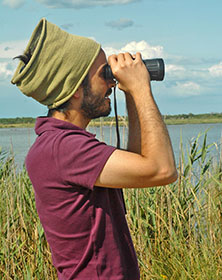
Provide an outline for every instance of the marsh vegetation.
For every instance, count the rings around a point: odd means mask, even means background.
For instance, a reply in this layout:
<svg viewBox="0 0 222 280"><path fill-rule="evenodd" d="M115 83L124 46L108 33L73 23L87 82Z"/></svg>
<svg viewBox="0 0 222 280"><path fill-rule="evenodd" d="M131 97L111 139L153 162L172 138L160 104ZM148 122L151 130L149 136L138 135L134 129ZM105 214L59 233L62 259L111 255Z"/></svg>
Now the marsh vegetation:
<svg viewBox="0 0 222 280"><path fill-rule="evenodd" d="M182 279L211 279L218 280L222 279L222 167L220 147L213 145L207 145L206 136L200 141L199 136L192 142L186 152L181 140L180 158L178 168L179 177L176 183L163 187L139 189L130 189L124 190L125 199L127 208L127 217L138 258L141 272L141 280ZM17 171L12 155L1 152L0 157L0 279L4 280L57 279L55 270L52 265L50 252L35 207L34 195L30 181L25 170ZM211 155L212 149L217 149L218 158Z"/></svg>

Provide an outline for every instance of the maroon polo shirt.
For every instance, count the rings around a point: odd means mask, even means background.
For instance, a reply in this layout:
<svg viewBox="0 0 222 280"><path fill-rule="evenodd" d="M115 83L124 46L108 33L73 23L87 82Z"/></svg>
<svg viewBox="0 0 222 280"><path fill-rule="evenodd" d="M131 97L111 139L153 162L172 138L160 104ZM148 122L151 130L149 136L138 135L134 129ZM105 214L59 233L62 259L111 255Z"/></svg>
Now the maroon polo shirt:
<svg viewBox="0 0 222 280"><path fill-rule="evenodd" d="M26 167L35 191L36 206L46 237L51 249L53 263L57 270L59 280L83 279L118 280L139 280L139 272L136 255L134 249L125 217L124 205L120 189L103 188L94 186L96 180L109 157L115 148L98 141L94 135L82 129L67 122L58 120L54 118L42 117L37 118L35 131L38 136L26 158Z"/></svg>

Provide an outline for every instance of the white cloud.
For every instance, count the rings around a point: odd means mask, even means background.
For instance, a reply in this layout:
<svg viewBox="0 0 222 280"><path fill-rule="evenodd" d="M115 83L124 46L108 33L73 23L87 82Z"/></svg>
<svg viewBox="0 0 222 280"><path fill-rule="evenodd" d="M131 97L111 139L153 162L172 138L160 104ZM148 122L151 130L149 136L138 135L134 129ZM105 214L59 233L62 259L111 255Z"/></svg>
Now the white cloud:
<svg viewBox="0 0 222 280"><path fill-rule="evenodd" d="M8 84L8 82L14 73L15 70L19 62L19 60L13 60L13 57L17 56L23 53L27 44L27 41L9 41L11 42L6 42L0 43L0 81L7 81Z"/></svg>
<svg viewBox="0 0 222 280"><path fill-rule="evenodd" d="M25 2L25 0L3 0L3 1L2 3L7 6L9 6L9 7L14 9L17 8L21 7Z"/></svg>
<svg viewBox="0 0 222 280"><path fill-rule="evenodd" d="M213 77L222 77L222 62L219 63L219 64L211 66L212 67L208 68L208 70Z"/></svg>
<svg viewBox="0 0 222 280"><path fill-rule="evenodd" d="M171 64L167 65L166 66L166 71L170 73L170 72L174 73L177 72L181 72L185 71L185 68L182 66L175 65Z"/></svg>
<svg viewBox="0 0 222 280"><path fill-rule="evenodd" d="M13 41L0 43L0 59L2 58L6 59L5 58L13 59L12 58L19 55L23 53L26 47L27 43L27 41L23 40L19 41Z"/></svg>
<svg viewBox="0 0 222 280"><path fill-rule="evenodd" d="M134 54L137 52L141 52L143 59L155 58L164 56L163 51L163 47L161 46L153 46L149 45L146 41L143 40L138 42L134 41L133 41L127 44L123 47L119 49L116 49L112 47L104 47L104 49L107 55L108 56L115 53L116 54L122 52L128 52Z"/></svg>
<svg viewBox="0 0 222 280"><path fill-rule="evenodd" d="M15 67L14 63L6 62L0 62L0 80L6 80L10 78L11 78L14 73Z"/></svg>
<svg viewBox="0 0 222 280"><path fill-rule="evenodd" d="M108 59L108 55L109 57L110 55L119 53L119 50L113 47L106 46L102 46L102 47L106 54L106 55Z"/></svg>
<svg viewBox="0 0 222 280"><path fill-rule="evenodd" d="M122 47L122 51L133 53L137 52L141 52L143 58L149 59L147 58L162 57L163 55L163 47L161 46L152 46L147 43L144 40L139 42L133 41L129 43L123 48Z"/></svg>
<svg viewBox="0 0 222 280"><path fill-rule="evenodd" d="M200 85L196 83L191 81L188 81L183 83L179 82L175 82L177 83L173 86L172 87L172 94L173 94L179 97L187 97L200 95L201 91L201 87Z"/></svg>
<svg viewBox="0 0 222 280"><path fill-rule="evenodd" d="M167 65L165 65L165 71L168 77L169 78L176 79L180 79L184 77L186 73L186 69L182 66L175 65L171 64Z"/></svg>
<svg viewBox="0 0 222 280"><path fill-rule="evenodd" d="M140 0L84 0L86 1L78 0L36 0L36 1L45 5L49 7L50 8L74 8L78 9L91 7L96 6L106 6L117 5L126 4L142 1Z"/></svg>
<svg viewBox="0 0 222 280"><path fill-rule="evenodd" d="M121 18L115 21L111 21L106 23L107 26L118 30L121 30L128 27L130 27L135 23L131 20L126 18Z"/></svg>

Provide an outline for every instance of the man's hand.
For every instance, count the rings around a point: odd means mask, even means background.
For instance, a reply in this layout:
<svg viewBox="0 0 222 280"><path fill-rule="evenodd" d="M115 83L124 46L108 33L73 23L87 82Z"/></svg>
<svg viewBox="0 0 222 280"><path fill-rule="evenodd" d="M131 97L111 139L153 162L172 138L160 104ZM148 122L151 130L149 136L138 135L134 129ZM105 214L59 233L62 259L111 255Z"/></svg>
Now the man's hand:
<svg viewBox="0 0 222 280"><path fill-rule="evenodd" d="M121 53L117 55L112 55L108 57L108 62L112 70L112 72L115 77L118 81L118 85L119 89L127 93L129 93L133 95L137 93L135 92L140 92L140 89L145 86L150 86L150 78L149 73L146 68L141 58L141 54L140 53L136 53L136 55L132 55L128 53Z"/></svg>

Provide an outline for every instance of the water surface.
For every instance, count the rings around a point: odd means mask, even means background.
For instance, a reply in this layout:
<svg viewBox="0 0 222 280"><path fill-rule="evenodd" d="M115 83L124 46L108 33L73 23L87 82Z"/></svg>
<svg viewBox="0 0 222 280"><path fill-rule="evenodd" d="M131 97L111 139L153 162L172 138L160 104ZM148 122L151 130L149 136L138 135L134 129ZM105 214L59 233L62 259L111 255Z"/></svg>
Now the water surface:
<svg viewBox="0 0 222 280"><path fill-rule="evenodd" d="M183 142L184 149L189 148L189 143L200 133L204 134L207 130L207 143L215 143L219 148L222 134L222 123L218 124L198 124L176 125L171 125L167 126L172 143L176 160L178 164L178 162L180 151L180 138ZM26 154L31 146L35 140L36 136L33 128L0 128L0 146L3 151L12 152L15 156L15 161L17 165L21 168L24 162ZM116 134L115 127L103 126L105 127L89 127L89 131L97 135L97 138L111 145L116 145ZM126 147L127 139L127 127L120 127L121 143L121 147L124 148ZM215 157L218 151L215 149ZM200 140L203 141L203 135Z"/></svg>

